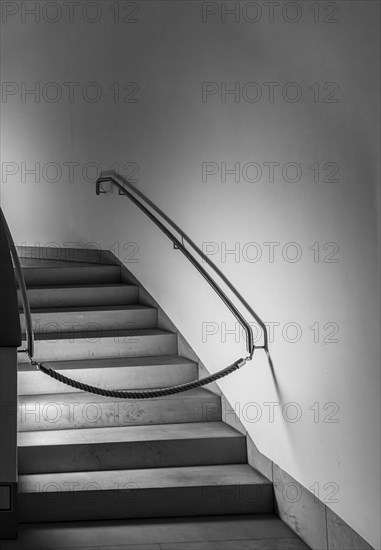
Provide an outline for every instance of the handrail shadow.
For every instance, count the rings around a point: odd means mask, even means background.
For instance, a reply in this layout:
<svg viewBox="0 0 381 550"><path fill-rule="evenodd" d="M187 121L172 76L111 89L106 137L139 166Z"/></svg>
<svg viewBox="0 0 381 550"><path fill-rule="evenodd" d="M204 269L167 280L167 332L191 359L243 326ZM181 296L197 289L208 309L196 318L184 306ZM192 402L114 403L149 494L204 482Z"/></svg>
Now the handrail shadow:
<svg viewBox="0 0 381 550"><path fill-rule="evenodd" d="M102 171L100 177L97 182L102 179L112 178L119 181L132 192L139 197L153 210L163 219L181 236L182 242L186 241L202 259L220 278L229 289L242 304L257 322L262 329L264 341L264 346L254 346L258 349L264 349L267 356L270 368L275 379L274 366L269 350L268 343L268 334L266 325L246 300L223 273L184 231L164 212L143 193L124 177L114 170ZM121 191L118 192L123 195Z"/></svg>

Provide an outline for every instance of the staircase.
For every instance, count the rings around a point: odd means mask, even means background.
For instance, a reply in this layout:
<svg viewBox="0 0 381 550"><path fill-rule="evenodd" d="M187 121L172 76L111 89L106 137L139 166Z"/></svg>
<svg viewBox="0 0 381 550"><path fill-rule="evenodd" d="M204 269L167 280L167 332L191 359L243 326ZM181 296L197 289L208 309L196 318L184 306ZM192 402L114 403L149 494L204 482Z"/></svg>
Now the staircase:
<svg viewBox="0 0 381 550"><path fill-rule="evenodd" d="M19 354L18 467L19 471L18 496L19 520L23 522L42 522L257 513L273 513L273 491L271 482L247 464L246 437L222 422L220 397L205 389L197 389L162 398L130 401L107 398L75 390L52 379L30 366L24 354ZM198 379L198 363L178 355L177 333L159 328L157 308L139 303L139 286L124 280L119 262L104 263L20 258L27 287L36 339L36 359L77 380L108 389L133 389L171 386ZM22 329L25 334L25 321L21 312Z"/></svg>

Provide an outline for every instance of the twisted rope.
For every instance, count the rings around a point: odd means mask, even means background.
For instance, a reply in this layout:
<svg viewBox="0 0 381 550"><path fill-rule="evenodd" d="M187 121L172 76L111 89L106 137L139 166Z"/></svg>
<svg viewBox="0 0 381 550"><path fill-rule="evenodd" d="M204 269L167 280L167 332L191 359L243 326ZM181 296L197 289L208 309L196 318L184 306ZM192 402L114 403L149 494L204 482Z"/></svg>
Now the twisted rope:
<svg viewBox="0 0 381 550"><path fill-rule="evenodd" d="M239 359L231 365L212 375L191 382L164 388L158 388L146 390L134 391L130 391L108 390L90 385L84 383L70 378L31 358L29 358L32 366L36 366L41 372L62 383L77 389L105 397L111 397L119 399L144 399L155 398L180 393L192 389L204 386L208 384L224 377L239 369L246 364L246 361L251 360L251 356Z"/></svg>

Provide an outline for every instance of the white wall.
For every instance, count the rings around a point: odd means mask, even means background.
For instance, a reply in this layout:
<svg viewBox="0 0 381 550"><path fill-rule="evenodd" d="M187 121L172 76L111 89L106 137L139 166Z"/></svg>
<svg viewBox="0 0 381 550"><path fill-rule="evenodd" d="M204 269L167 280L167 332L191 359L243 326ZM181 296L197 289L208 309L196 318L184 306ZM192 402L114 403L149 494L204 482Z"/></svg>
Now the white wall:
<svg viewBox="0 0 381 550"><path fill-rule="evenodd" d="M99 22L89 24L79 10L70 24L66 11L56 24L45 21L56 17L53 11L41 15L41 23L21 12L7 17L2 29L2 82L27 83L58 83L46 89L39 103L9 83L2 104L2 203L17 243L96 243L105 249L119 247L122 258L130 253L122 248L132 241L139 247L138 262L127 264L174 321L212 372L243 354L244 343L229 335L224 343L220 332L203 343L204 323L227 323L227 328L234 328L234 322L196 274L131 204L115 195L95 197L94 186L81 176L86 164L96 162L106 169L115 163L138 163L138 186L199 243L216 242L220 252L212 257L266 322L277 323L272 351L276 370L274 379L260 351L252 364L220 383L225 394L236 407L259 449L307 487L320 488L319 497L374 546L379 546L379 450L378 249L377 185L378 169L378 2L337 2L339 13L331 15L326 3L320 2L319 22L313 22L312 2L298 3L301 19L293 24L286 20L298 15L292 6L270 24L266 5L257 24L246 20L255 17L251 7L237 23L230 15L227 23L221 22L221 12L202 21L202 2L140 2L137 23L114 23L110 2L95 3L102 12ZM218 174L202 182L202 162L259 163L264 172L257 184L229 176L224 185ZM254 82L260 85L264 96L257 103L248 101L255 88L246 88L247 94L221 102L217 94L202 101L202 82L224 82L229 87ZM277 167L274 184L269 182L263 162L296 163L303 171L297 183L285 180ZM116 83L138 82L137 103L115 102L110 86ZM50 180L57 164L63 172L56 184L27 174L21 184L23 162L29 168L37 162ZM277 406L273 423L269 421L269 402L298 405L287 409L291 416L297 409L302 416L299 422L285 421ZM88 82L97 82L103 93L102 100L92 103L83 99L80 92ZM296 82L304 94L297 103L285 100L279 91L289 82ZM293 263L282 258L282 246L295 241L303 251L300 261ZM291 344L292 330L282 338L283 327L292 321L303 331L299 341ZM259 243L264 256L255 264L248 260L254 248L243 248L250 242ZM331 242L338 246L337 263L324 262L329 251L321 247ZM328 161L339 167L338 182L321 182L329 170ZM221 245L240 248L238 257L221 258ZM279 82L273 103L268 100L266 82ZM267 242L279 242L273 263L269 262ZM323 343L334 326L338 326L337 343ZM64 91L61 101L47 102L46 93L51 99L57 86ZM320 183L315 182L310 167L317 162L321 168ZM71 103L66 82L79 82ZM310 246L319 242L320 260L315 262ZM69 181L67 163L76 162L73 181ZM336 102L322 102L339 85ZM335 407L339 409L332 424L324 421ZM320 327L319 341L315 343L312 325ZM313 97L313 84L320 87L319 99ZM334 487L337 503L327 501ZM263 415L254 419L254 402ZM339 20L335 23L322 22L323 17ZM325 82L337 83L324 90ZM210 9L223 5L211 2ZM96 13L89 9L88 19Z"/></svg>

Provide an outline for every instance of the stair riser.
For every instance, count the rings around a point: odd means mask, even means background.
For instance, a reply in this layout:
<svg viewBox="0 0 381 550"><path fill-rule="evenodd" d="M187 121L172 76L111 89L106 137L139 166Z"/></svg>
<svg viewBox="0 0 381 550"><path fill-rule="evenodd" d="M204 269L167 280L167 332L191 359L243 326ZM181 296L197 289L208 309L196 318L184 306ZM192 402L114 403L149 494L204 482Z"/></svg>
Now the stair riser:
<svg viewBox="0 0 381 550"><path fill-rule="evenodd" d="M189 382L198 378L198 368L196 363L188 365L159 365L143 367L124 367L92 368L76 370L65 369L61 372L67 376L90 385L107 389L118 389L122 387L132 389L165 387ZM82 391L65 385L38 371L32 370L30 372L24 371L18 373L18 395L28 395L60 393L72 393L76 391Z"/></svg>
<svg viewBox="0 0 381 550"><path fill-rule="evenodd" d="M18 449L19 469L19 474L30 474L63 472L153 468L184 466L192 466L218 464L238 464L246 462L246 442L243 436L234 440L234 445L230 438L213 439L169 440L164 441L126 442L111 443L32 447L22 447Z"/></svg>
<svg viewBox="0 0 381 550"><path fill-rule="evenodd" d="M103 398L94 395L94 400L90 402L76 401L68 394L67 402L63 400L49 401L35 401L31 399L19 399L18 412L18 432L26 431L108 427L134 425L181 423L221 420L221 405L218 397L212 395L188 399L184 399L181 395L168 399L142 400L132 401Z"/></svg>
<svg viewBox="0 0 381 550"><path fill-rule="evenodd" d="M63 492L71 490L67 486L62 488L55 484L41 488L42 493L24 493L18 495L19 518L21 522L43 522L122 519L148 517L157 517L215 515L260 513L273 513L273 497L271 485L243 485L238 484L230 485L216 484L211 486L195 487L140 489L132 483L121 487L106 491L88 490L72 492Z"/></svg>
<svg viewBox="0 0 381 550"><path fill-rule="evenodd" d="M138 302L138 287L131 285L126 285L123 287L112 287L100 286L96 287L60 288L44 288L28 289L28 297L31 308L68 307L93 306L122 305L134 304ZM18 291L19 308L22 307L20 294Z"/></svg>
<svg viewBox="0 0 381 550"><path fill-rule="evenodd" d="M23 269L24 278L27 286L60 285L91 284L106 283L120 283L120 266L115 266L95 265L90 267L41 267L32 267Z"/></svg>
<svg viewBox="0 0 381 550"><path fill-rule="evenodd" d="M76 338L64 340L54 340L36 341L35 350L35 357L40 361L53 361L77 359L84 359L131 356L177 355L177 339L176 334L170 334L148 335L126 336L83 338ZM29 363L25 354L19 354L19 363ZM25 347L25 341L22 346Z"/></svg>
<svg viewBox="0 0 381 550"><path fill-rule="evenodd" d="M57 337L63 332L78 333L84 334L88 331L115 330L149 328L155 328L157 325L157 310L153 309L145 309L93 311L63 312L32 313L32 317L33 329L36 334L49 334L52 338ZM25 316L21 313L20 318L22 334L25 334Z"/></svg>

